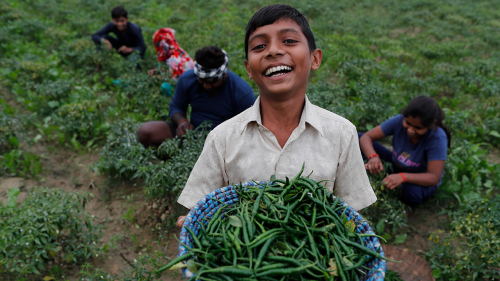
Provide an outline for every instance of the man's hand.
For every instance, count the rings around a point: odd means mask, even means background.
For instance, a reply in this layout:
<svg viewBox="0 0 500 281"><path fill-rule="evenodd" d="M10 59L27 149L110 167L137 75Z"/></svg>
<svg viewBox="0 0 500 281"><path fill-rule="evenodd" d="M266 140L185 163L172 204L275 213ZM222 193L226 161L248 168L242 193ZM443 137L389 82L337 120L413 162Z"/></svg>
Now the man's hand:
<svg viewBox="0 0 500 281"><path fill-rule="evenodd" d="M112 49L112 45L107 39L103 39L102 38L101 43L105 43L104 44L108 50L111 50Z"/></svg>
<svg viewBox="0 0 500 281"><path fill-rule="evenodd" d="M147 71L148 75L153 76L154 76L157 70L158 69L151 69Z"/></svg>
<svg viewBox="0 0 500 281"><path fill-rule="evenodd" d="M178 221L177 219L176 226L180 229L181 229L186 217L187 216L179 216Z"/></svg>
<svg viewBox="0 0 500 281"><path fill-rule="evenodd" d="M193 130L194 128L194 127L189 121L185 120L178 124L178 126L176 132L177 136L181 137L185 134L187 130Z"/></svg>
<svg viewBox="0 0 500 281"><path fill-rule="evenodd" d="M403 177L399 174L392 174L383 179L383 182L384 186L391 190L402 184L404 182Z"/></svg>
<svg viewBox="0 0 500 281"><path fill-rule="evenodd" d="M119 48L118 51L119 52L126 54L128 54L134 51L133 50L133 49L126 46L123 46Z"/></svg>
<svg viewBox="0 0 500 281"><path fill-rule="evenodd" d="M383 171L383 165L379 157L373 157L365 164L365 168L372 174L379 173L382 171Z"/></svg>

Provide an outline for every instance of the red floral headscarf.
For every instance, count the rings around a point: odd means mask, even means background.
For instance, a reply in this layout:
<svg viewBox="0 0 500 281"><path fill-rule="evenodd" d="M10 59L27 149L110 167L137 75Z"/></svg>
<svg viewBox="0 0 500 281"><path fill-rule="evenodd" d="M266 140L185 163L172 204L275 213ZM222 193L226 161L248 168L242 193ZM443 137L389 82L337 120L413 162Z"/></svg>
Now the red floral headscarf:
<svg viewBox="0 0 500 281"><path fill-rule="evenodd" d="M153 35L153 42L156 50L157 56L159 63L165 62L171 72L171 77L175 79L181 76L185 71L193 68L194 62L192 58L179 46L175 37L175 30L168 28L163 28L156 31Z"/></svg>

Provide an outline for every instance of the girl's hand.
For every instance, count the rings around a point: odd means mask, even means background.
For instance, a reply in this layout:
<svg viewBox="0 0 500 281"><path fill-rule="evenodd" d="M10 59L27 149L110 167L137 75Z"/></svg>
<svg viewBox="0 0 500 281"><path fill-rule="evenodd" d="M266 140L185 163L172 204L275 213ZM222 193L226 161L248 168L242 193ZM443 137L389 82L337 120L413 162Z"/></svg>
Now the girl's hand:
<svg viewBox="0 0 500 281"><path fill-rule="evenodd" d="M373 157L365 164L365 168L372 174L379 173L382 171L383 171L383 165L379 157Z"/></svg>
<svg viewBox="0 0 500 281"><path fill-rule="evenodd" d="M391 190L402 184L404 182L403 177L399 174L392 174L383 179L383 183L385 187Z"/></svg>

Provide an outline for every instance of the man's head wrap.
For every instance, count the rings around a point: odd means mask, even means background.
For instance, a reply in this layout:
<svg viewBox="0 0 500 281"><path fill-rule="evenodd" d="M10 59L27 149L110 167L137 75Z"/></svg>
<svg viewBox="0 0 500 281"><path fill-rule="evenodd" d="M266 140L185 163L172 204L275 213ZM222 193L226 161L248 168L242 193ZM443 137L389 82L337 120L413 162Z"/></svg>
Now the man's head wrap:
<svg viewBox="0 0 500 281"><path fill-rule="evenodd" d="M195 61L194 64L194 71L196 75L198 78L207 80L212 81L216 81L222 78L227 72L228 58L227 54L223 49L222 51L225 56L225 60L224 62L219 68L213 69L206 68L199 64Z"/></svg>

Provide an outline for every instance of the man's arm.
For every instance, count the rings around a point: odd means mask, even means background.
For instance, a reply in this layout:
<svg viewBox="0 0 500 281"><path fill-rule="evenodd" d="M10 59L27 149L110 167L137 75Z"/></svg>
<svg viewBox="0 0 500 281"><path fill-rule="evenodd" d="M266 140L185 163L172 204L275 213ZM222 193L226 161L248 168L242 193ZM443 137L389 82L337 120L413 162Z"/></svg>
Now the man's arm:
<svg viewBox="0 0 500 281"><path fill-rule="evenodd" d="M188 106L190 101L187 91L188 87L185 85L184 81L181 76L178 82L174 95L170 103L169 108L169 115L171 119L178 127L176 132L179 137L183 136L187 129L192 129L194 128L191 123L187 119L186 114Z"/></svg>
<svg viewBox="0 0 500 281"><path fill-rule="evenodd" d="M374 203L377 199L366 173L360 150L357 133L354 127L346 137L350 137L346 145L342 147L338 165L334 187L336 190L335 195L337 195L351 207L358 211Z"/></svg>
<svg viewBox="0 0 500 281"><path fill-rule="evenodd" d="M142 56L145 52L146 50L146 46L143 37L141 28L138 25L137 27L139 28L135 29L134 30L134 34L136 38L137 42L136 41L136 46L132 47L133 51L139 50Z"/></svg>
<svg viewBox="0 0 500 281"><path fill-rule="evenodd" d="M108 24L103 27L103 28L92 35L92 40L98 45L100 45L103 38L103 36L108 34L112 31L113 23L108 23Z"/></svg>

